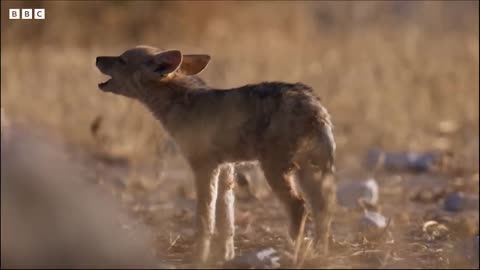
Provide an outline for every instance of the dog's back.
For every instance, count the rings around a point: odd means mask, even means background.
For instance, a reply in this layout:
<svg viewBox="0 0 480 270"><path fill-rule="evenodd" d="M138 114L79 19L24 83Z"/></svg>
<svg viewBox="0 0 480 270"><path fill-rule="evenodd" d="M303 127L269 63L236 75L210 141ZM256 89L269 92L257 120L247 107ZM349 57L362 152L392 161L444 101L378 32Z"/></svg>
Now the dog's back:
<svg viewBox="0 0 480 270"><path fill-rule="evenodd" d="M269 82L225 90L218 90L205 88L188 91L184 94L179 96L172 96L168 103L173 104L168 116L159 116L185 152L217 157L219 161L232 161L255 160L263 156L268 152L283 150L287 152L291 150L307 136L314 132L318 125L331 126L330 118L311 88L300 83L292 84L277 82ZM150 107L154 114L159 115L163 112L154 107ZM159 92L152 91L152 96Z"/></svg>

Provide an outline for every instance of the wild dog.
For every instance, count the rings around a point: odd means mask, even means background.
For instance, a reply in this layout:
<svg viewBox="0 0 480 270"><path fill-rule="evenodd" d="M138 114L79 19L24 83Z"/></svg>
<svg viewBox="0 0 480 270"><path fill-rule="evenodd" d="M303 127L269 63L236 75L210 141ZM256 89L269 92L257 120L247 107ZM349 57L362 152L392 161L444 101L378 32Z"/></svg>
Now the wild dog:
<svg viewBox="0 0 480 270"><path fill-rule="evenodd" d="M304 198L310 204L315 225L317 243L324 244L324 252L328 251L328 236L335 198L334 165L335 145L330 117L311 87L300 83L266 82L229 89L212 89L196 75L205 69L211 58L207 55L184 55L178 50L162 50L148 46L137 46L117 56L100 56L96 58L96 65L101 72L111 77L108 81L98 84L99 88L103 91L135 99L144 104L163 125L165 129L176 142L194 173L197 196L197 224L196 257L199 262L205 262L209 256L211 239L216 225L219 234L221 256L226 260L234 258L234 197L233 193L234 163L244 161L258 161L271 188L285 206L290 218L290 236L295 240L299 232L303 217L307 212ZM305 196L301 196L294 188L293 182L296 176Z"/></svg>

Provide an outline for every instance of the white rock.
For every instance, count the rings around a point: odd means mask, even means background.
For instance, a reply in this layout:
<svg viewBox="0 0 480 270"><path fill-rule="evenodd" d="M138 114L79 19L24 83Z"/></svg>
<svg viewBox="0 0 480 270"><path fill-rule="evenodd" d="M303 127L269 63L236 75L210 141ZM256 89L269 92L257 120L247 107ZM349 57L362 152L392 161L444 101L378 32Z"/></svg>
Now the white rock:
<svg viewBox="0 0 480 270"><path fill-rule="evenodd" d="M360 228L360 232L368 239L374 239L382 236L388 224L388 219L381 214L377 212L365 211L361 217L359 222Z"/></svg>
<svg viewBox="0 0 480 270"><path fill-rule="evenodd" d="M245 269L275 269L280 267L280 262L279 264L280 257L277 251L273 248L269 248L261 250L247 253L241 256L237 257L231 261L226 263L225 268Z"/></svg>
<svg viewBox="0 0 480 270"><path fill-rule="evenodd" d="M359 206L359 200L363 200L368 203L373 205L377 204L379 195L379 188L377 183L375 179L370 178L365 181L354 182L345 184L341 186L337 189L337 200L338 204L344 207L350 208L354 208Z"/></svg>

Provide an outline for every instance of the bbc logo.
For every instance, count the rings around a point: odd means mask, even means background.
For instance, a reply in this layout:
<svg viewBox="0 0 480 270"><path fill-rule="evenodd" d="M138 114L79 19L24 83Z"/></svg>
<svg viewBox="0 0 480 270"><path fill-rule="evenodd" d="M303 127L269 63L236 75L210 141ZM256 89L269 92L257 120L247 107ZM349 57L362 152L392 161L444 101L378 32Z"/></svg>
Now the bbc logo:
<svg viewBox="0 0 480 270"><path fill-rule="evenodd" d="M45 9L9 9L9 19L45 19Z"/></svg>

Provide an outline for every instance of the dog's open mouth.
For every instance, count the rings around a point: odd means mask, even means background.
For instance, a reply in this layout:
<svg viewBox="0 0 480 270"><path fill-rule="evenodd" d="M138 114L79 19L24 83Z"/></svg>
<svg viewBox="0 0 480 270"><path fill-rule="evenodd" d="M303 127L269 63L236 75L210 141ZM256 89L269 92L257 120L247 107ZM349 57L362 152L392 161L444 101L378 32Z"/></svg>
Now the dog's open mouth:
<svg viewBox="0 0 480 270"><path fill-rule="evenodd" d="M102 89L108 85L108 83L112 81L112 78L109 78L107 81L99 83L98 86L101 90Z"/></svg>

